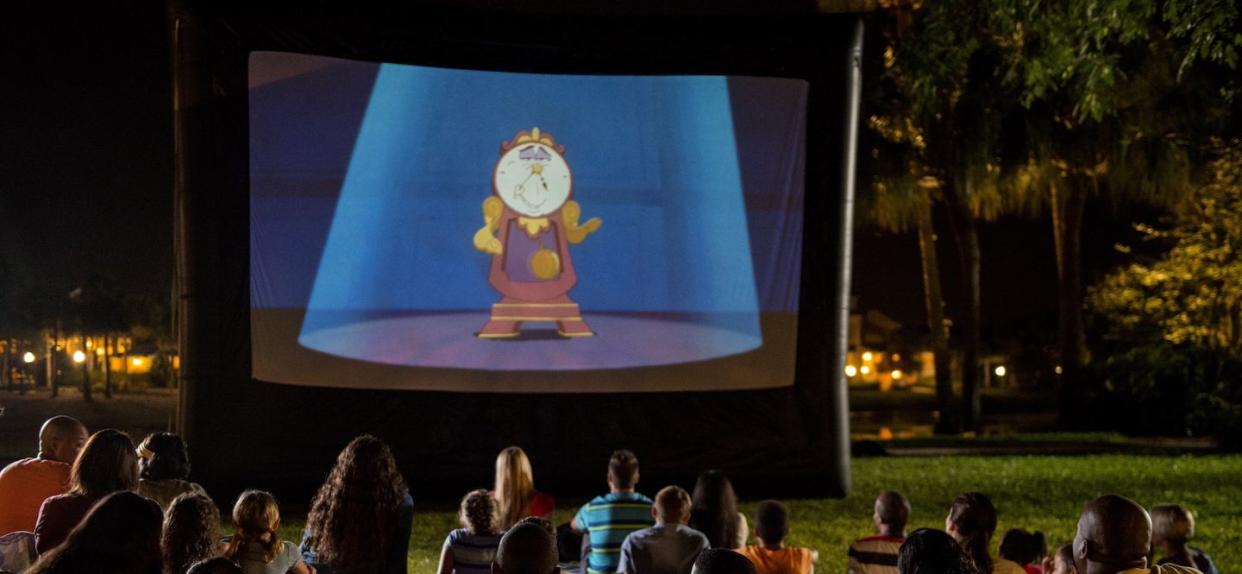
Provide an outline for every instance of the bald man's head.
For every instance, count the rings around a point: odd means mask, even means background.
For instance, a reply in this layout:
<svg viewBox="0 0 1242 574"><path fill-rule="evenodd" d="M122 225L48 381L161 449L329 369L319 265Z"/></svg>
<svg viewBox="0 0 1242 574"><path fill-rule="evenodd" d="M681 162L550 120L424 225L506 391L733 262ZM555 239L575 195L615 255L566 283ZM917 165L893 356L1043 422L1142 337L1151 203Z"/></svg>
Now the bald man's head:
<svg viewBox="0 0 1242 574"><path fill-rule="evenodd" d="M902 495L894 491L884 491L876 499L874 505L874 521L881 534L896 536L904 536L905 528L908 522L911 506L908 500Z"/></svg>
<svg viewBox="0 0 1242 574"><path fill-rule="evenodd" d="M60 415L51 418L44 422L39 432L39 458L67 463L73 463L88 437L87 431L84 425L77 420L71 417Z"/></svg>
<svg viewBox="0 0 1242 574"><path fill-rule="evenodd" d="M492 567L493 574L555 574L559 572L555 537L540 523L532 521L523 521L507 531L500 541Z"/></svg>
<svg viewBox="0 0 1242 574"><path fill-rule="evenodd" d="M1141 505L1125 497L1110 494L1096 498L1086 505L1078 523L1073 549L1075 562L1079 572L1083 574L1111 574L1131 568L1145 567L1150 548L1152 526L1150 516Z"/></svg>

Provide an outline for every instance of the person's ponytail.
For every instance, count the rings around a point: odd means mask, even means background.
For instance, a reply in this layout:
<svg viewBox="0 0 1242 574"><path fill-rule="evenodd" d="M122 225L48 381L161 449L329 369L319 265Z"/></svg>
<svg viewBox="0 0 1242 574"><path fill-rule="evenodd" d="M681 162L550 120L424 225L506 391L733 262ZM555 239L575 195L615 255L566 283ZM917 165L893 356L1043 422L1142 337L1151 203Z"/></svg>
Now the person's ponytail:
<svg viewBox="0 0 1242 574"><path fill-rule="evenodd" d="M954 501L950 511L948 521L953 525L955 538L970 557L980 574L990 574L993 567L993 561L989 553L990 541L997 525L996 509L984 494L977 492L969 492L958 496Z"/></svg>

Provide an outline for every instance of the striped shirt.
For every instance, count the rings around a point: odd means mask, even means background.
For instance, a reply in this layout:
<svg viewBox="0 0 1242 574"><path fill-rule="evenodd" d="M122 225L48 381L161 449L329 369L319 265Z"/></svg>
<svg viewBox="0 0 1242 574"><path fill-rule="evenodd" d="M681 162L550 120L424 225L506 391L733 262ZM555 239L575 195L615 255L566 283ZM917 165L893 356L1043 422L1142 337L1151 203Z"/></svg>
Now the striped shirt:
<svg viewBox="0 0 1242 574"><path fill-rule="evenodd" d="M901 537L890 537L881 535L864 538L856 541L849 546L848 557L847 574L896 574L898 553L905 539Z"/></svg>
<svg viewBox="0 0 1242 574"><path fill-rule="evenodd" d="M444 543L444 547L448 548L453 558L454 572L458 574L490 574L491 566L503 533L481 535L471 534L468 529L462 528L451 531Z"/></svg>
<svg viewBox="0 0 1242 574"><path fill-rule="evenodd" d="M651 512L653 502L649 497L633 492L624 492L598 496L579 509L575 519L578 525L589 539L591 549L586 570L587 574L599 574L616 572L619 564L621 547L625 539L631 533L652 526L654 522Z"/></svg>

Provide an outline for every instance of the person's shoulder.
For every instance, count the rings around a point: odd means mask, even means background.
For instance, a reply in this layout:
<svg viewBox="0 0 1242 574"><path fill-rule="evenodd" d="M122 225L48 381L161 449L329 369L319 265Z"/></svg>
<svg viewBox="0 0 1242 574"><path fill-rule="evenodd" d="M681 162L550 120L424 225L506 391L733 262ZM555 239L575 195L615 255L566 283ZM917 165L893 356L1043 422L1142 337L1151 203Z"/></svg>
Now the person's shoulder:
<svg viewBox="0 0 1242 574"><path fill-rule="evenodd" d="M83 498L81 495L70 493L64 493L51 496L45 499L42 504L46 508L55 508L76 503Z"/></svg>
<svg viewBox="0 0 1242 574"><path fill-rule="evenodd" d="M905 539L901 537L888 536L882 535L874 535L857 539L850 544L849 549L856 552L863 552L896 553L899 548L903 544Z"/></svg>
<svg viewBox="0 0 1242 574"><path fill-rule="evenodd" d="M553 512L555 508L555 499L550 495L544 492L536 491L531 495L530 502L531 514L538 516L544 516Z"/></svg>
<svg viewBox="0 0 1242 574"><path fill-rule="evenodd" d="M992 574L1026 574L1026 570L1019 564L1010 560L998 557L994 559L993 564Z"/></svg>
<svg viewBox="0 0 1242 574"><path fill-rule="evenodd" d="M700 531L686 524L679 524L677 528L678 535L688 539L701 540L705 542L707 541L706 535Z"/></svg>
<svg viewBox="0 0 1242 574"><path fill-rule="evenodd" d="M4 467L0 472L0 476L6 475L12 473L66 474L67 475L71 468L71 464L52 460L36 458L25 458L15 461Z"/></svg>
<svg viewBox="0 0 1242 574"><path fill-rule="evenodd" d="M39 462L41 459L31 458L23 458L12 462L7 465L0 471L0 475L30 467L35 463Z"/></svg>
<svg viewBox="0 0 1242 574"><path fill-rule="evenodd" d="M592 506L599 506L607 504L613 501L612 498L613 494L609 493L609 494L598 495L583 505L583 509L589 510Z"/></svg>
<svg viewBox="0 0 1242 574"><path fill-rule="evenodd" d="M1152 574L1203 574L1196 568L1171 563L1153 565L1148 571Z"/></svg>
<svg viewBox="0 0 1242 574"><path fill-rule="evenodd" d="M631 546L648 538L650 538L658 534L655 527L646 527L630 532L623 538L623 546Z"/></svg>
<svg viewBox="0 0 1242 574"><path fill-rule="evenodd" d="M751 560L756 562L760 561L764 551L760 546L756 545L747 545L733 550Z"/></svg>

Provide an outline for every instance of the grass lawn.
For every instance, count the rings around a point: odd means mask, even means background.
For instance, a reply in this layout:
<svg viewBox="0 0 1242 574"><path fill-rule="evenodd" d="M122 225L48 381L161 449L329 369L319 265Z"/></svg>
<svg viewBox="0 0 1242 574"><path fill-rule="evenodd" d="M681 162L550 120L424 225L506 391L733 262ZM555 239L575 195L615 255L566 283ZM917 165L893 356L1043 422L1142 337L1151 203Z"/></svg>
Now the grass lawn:
<svg viewBox="0 0 1242 574"><path fill-rule="evenodd" d="M941 527L951 501L960 492L976 490L986 493L998 507L1000 524L993 548L1006 528L1042 529L1052 545L1070 541L1083 503L1098 494L1114 492L1129 496L1146 506L1178 502L1196 511L1197 533L1194 544L1211 554L1221 572L1242 571L1242 455L1162 456L1108 454L1087 456L1003 456L887 457L854 459L852 495L844 499L814 499L786 500L792 515L790 543L820 550L819 573L843 573L846 547L853 539L870 533L873 496L883 489L899 490L913 503L912 527ZM443 538L457 523L452 512L416 512L409 557L411 574L434 574ZM579 501L561 501L555 519L558 524L569 520ZM281 530L286 539L299 541L303 521L291 519ZM742 509L753 519L755 500L744 500ZM661 485L641 484L640 491L653 494Z"/></svg>

